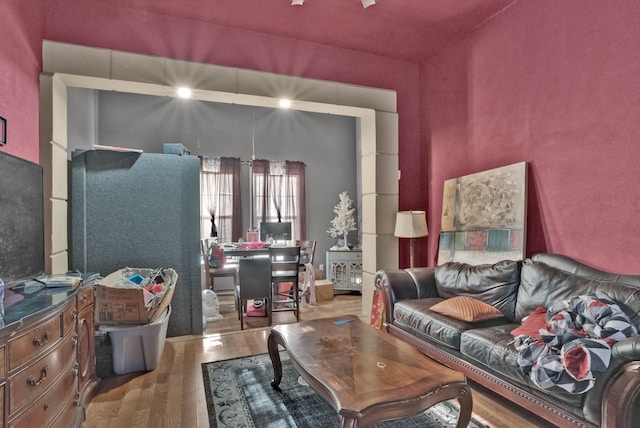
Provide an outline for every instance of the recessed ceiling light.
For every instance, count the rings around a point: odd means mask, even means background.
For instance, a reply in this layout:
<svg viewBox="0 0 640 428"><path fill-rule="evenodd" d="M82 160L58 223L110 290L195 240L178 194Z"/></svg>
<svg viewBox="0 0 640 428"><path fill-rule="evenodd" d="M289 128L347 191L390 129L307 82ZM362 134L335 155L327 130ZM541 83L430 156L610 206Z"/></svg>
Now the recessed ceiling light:
<svg viewBox="0 0 640 428"><path fill-rule="evenodd" d="M362 0L362 4L364 8L366 8L368 7L376 4L376 1L374 0Z"/></svg>
<svg viewBox="0 0 640 428"><path fill-rule="evenodd" d="M279 104L280 107L286 109L291 108L292 104L291 100L287 99L280 99Z"/></svg>
<svg viewBox="0 0 640 428"><path fill-rule="evenodd" d="M177 89L177 93L179 97L186 98L190 98L192 94L192 90L186 87L181 87Z"/></svg>
<svg viewBox="0 0 640 428"><path fill-rule="evenodd" d="M291 5L302 5L304 4L304 0L292 0Z"/></svg>

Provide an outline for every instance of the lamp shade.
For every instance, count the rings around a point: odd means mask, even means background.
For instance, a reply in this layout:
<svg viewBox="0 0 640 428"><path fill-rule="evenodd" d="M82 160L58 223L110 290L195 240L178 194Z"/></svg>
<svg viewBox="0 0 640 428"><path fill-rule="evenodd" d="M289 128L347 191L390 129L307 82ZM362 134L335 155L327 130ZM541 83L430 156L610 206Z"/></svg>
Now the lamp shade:
<svg viewBox="0 0 640 428"><path fill-rule="evenodd" d="M426 211L401 211L397 213L394 236L402 238L414 238L426 236L428 235L428 229L426 219Z"/></svg>

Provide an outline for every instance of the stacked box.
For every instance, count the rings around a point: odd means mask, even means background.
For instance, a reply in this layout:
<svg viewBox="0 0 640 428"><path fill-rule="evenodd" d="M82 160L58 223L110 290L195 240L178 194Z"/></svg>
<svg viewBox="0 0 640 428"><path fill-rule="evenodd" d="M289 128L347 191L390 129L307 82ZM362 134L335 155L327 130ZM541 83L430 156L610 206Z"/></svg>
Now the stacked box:
<svg viewBox="0 0 640 428"><path fill-rule="evenodd" d="M324 300L332 300L334 297L333 287L334 285L332 281L325 279L320 280L315 280L315 293L317 301Z"/></svg>
<svg viewBox="0 0 640 428"><path fill-rule="evenodd" d="M190 155L190 151L183 144L179 143L163 143L163 153L165 154L186 155Z"/></svg>
<svg viewBox="0 0 640 428"><path fill-rule="evenodd" d="M166 288L160 298L141 288L133 286L126 288L120 286L120 280L128 275L138 273L145 277L155 270L149 269L124 268L113 273L104 278L96 285L95 296L95 325L136 325L152 323L162 316L165 310L169 305L174 292L178 276L174 269L169 268L164 269L165 275Z"/></svg>

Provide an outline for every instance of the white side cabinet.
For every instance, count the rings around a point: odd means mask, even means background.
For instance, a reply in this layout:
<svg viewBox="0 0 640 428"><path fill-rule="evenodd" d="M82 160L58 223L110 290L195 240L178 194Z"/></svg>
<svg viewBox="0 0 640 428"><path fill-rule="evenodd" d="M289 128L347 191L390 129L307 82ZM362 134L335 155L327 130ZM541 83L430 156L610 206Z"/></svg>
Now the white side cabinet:
<svg viewBox="0 0 640 428"><path fill-rule="evenodd" d="M353 250L349 251L343 250L330 250L326 252L326 259L327 279L330 279L334 285L333 290L362 291L362 250Z"/></svg>

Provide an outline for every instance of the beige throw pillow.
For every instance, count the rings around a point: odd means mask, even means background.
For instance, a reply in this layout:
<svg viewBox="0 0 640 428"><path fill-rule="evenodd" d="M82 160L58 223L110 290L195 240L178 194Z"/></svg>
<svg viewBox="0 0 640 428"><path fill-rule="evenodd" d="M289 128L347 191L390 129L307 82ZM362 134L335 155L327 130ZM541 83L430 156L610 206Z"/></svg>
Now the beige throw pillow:
<svg viewBox="0 0 640 428"><path fill-rule="evenodd" d="M501 311L494 307L477 299L466 296L457 296L445 300L431 307L430 310L456 319L468 322L476 322L498 318L504 316Z"/></svg>

